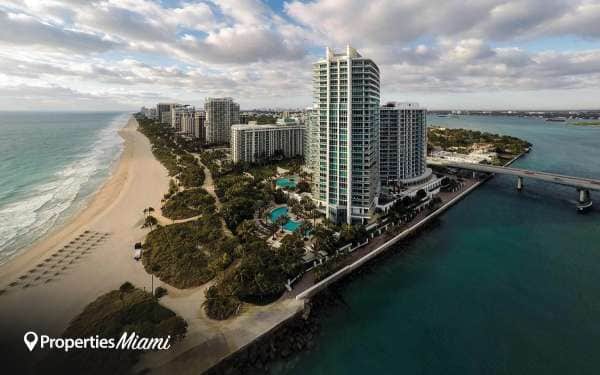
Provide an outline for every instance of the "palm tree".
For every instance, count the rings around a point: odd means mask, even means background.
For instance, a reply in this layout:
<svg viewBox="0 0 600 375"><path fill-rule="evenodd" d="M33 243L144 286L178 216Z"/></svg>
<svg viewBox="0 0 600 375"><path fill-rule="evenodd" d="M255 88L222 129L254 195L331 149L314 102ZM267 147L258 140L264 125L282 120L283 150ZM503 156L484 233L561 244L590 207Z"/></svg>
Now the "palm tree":
<svg viewBox="0 0 600 375"><path fill-rule="evenodd" d="M151 231L152 230L154 225L157 225L158 221L157 220L154 216L150 215L149 215L147 216L146 217L143 226L144 227L150 227Z"/></svg>
<svg viewBox="0 0 600 375"><path fill-rule="evenodd" d="M275 223L279 228L280 226L282 233L283 231L283 227L287 222L288 221L287 217L283 216L279 216L275 221Z"/></svg>
<svg viewBox="0 0 600 375"><path fill-rule="evenodd" d="M333 232L321 224L314 227L313 237L314 239L313 250L318 253L318 252L323 251L329 254L333 253L335 250L335 246L333 236Z"/></svg>
<svg viewBox="0 0 600 375"><path fill-rule="evenodd" d="M302 208L305 213L306 216L309 216L312 211L316 208L316 206L311 198L310 198L306 196L302 198L300 202Z"/></svg>
<svg viewBox="0 0 600 375"><path fill-rule="evenodd" d="M354 228L352 225L348 224L343 224L341 228L340 234L340 238L341 242L345 245L345 244L353 241L354 237Z"/></svg>
<svg viewBox="0 0 600 375"><path fill-rule="evenodd" d="M313 230L313 225L308 221L303 221L298 230L300 234L306 242L307 239L308 241L308 237L307 234Z"/></svg>
<svg viewBox="0 0 600 375"><path fill-rule="evenodd" d="M313 226L316 226L316 218L319 214L318 208L317 210L316 208L312 210L311 209L311 213L313 221Z"/></svg>
<svg viewBox="0 0 600 375"><path fill-rule="evenodd" d="M244 242L248 241L253 237L256 230L256 225L254 221L252 220L245 220L237 227L236 231L241 240Z"/></svg>

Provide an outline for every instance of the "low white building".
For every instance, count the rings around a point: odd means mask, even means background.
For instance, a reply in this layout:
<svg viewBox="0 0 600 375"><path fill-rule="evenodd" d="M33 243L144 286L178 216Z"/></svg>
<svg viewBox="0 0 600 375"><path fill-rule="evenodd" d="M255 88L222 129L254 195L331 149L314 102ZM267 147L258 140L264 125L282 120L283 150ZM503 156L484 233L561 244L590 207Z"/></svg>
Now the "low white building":
<svg viewBox="0 0 600 375"><path fill-rule="evenodd" d="M243 124L233 125L231 128L231 153L233 162L256 162L268 159L274 155L279 154L284 157L289 157L302 156L304 149L304 139L305 125L301 124L278 125L274 124L264 125L259 125L252 123L247 125Z"/></svg>
<svg viewBox="0 0 600 375"><path fill-rule="evenodd" d="M435 164L442 164L445 162L470 163L474 163L477 164L483 162L491 162L498 154L494 152L489 152L476 150L468 154L465 154L456 152L436 150L432 152L428 159L429 162Z"/></svg>

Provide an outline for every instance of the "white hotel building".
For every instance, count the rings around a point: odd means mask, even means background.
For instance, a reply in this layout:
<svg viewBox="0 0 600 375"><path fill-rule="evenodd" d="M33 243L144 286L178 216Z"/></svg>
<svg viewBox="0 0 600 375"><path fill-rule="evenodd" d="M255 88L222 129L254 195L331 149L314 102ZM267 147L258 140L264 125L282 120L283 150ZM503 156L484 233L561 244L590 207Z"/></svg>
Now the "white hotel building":
<svg viewBox="0 0 600 375"><path fill-rule="evenodd" d="M316 119L307 121L312 128L308 133L319 142L318 158L313 168L315 181L313 194L319 205L325 209L327 218L336 223L364 223L370 216L375 208L379 191L379 147L380 72L377 65L370 59L363 57L354 49L348 46L345 53L337 54L327 47L325 58L313 64L313 101L316 112Z"/></svg>
<svg viewBox="0 0 600 375"><path fill-rule="evenodd" d="M240 124L231 126L231 152L233 162L256 162L267 159L277 153L287 158L299 156L303 156L305 125L302 124L292 123L285 125L259 125L253 123L249 124Z"/></svg>

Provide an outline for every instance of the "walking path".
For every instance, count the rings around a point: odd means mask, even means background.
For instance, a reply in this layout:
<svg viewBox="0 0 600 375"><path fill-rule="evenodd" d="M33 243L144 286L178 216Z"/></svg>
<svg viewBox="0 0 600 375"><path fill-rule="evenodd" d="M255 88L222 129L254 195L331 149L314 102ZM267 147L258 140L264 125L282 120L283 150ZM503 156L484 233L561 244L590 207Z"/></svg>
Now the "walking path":
<svg viewBox="0 0 600 375"><path fill-rule="evenodd" d="M191 153L197 160L200 165L204 168L204 172L205 176L203 186L202 186L215 200L215 205L217 212L221 212L222 208L222 204L218 196L215 191L214 180L212 174L207 166L202 163L198 154ZM221 214L220 220L223 230L225 234L229 237L233 237L233 234L226 224Z"/></svg>

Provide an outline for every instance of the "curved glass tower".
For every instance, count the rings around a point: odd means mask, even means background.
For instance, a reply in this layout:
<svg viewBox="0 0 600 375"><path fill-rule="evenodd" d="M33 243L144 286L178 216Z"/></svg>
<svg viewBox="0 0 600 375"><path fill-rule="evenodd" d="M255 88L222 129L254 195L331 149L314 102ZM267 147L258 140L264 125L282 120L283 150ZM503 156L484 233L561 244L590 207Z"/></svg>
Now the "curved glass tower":
<svg viewBox="0 0 600 375"><path fill-rule="evenodd" d="M378 162L380 83L380 74L378 66L370 59L363 57L354 49L348 46L345 53L335 53L327 47L326 58L313 64L313 101L318 118L310 125L318 127L319 158L314 168L315 188L315 197L325 209L327 217L335 223L365 223L374 210L379 190L379 169Z"/></svg>

